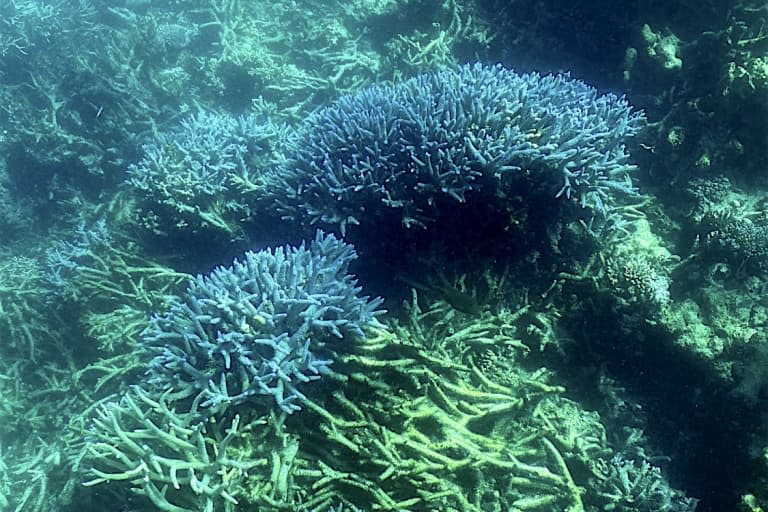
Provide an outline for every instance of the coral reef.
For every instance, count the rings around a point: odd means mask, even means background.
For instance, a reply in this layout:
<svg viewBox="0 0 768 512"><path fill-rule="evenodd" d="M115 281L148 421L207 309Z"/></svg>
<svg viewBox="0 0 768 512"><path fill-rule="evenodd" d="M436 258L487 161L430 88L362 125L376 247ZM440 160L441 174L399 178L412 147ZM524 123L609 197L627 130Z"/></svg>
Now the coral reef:
<svg viewBox="0 0 768 512"><path fill-rule="evenodd" d="M362 329L374 320L382 300L357 296L361 290L349 270L349 265L356 257L355 249L333 236L319 232L309 246L289 247L246 253L242 261L235 261L232 267L219 267L207 276L197 276L183 296L171 305L167 313L155 316L143 342L153 356L149 369L149 382L160 392L170 389L169 400L192 399L211 414L221 414L228 408L265 396L287 414L298 410L303 386L328 372L332 363L330 347L335 342L350 344L364 337Z"/></svg>
<svg viewBox="0 0 768 512"><path fill-rule="evenodd" d="M764 59L768 50L766 27L768 12L764 3L753 0L745 0L726 5L717 1L710 1L700 8L689 7L674 13L648 11L643 17L648 22L637 28L637 61L627 75L627 85L645 108L655 129L645 144L654 154L647 159L648 186L658 186L658 194L663 200L666 194L675 195L669 184L726 173L732 177L766 185L761 170L765 167L764 134L767 129ZM649 30L648 26L665 30Z"/></svg>
<svg viewBox="0 0 768 512"><path fill-rule="evenodd" d="M687 219L689 226L690 234L693 238L691 250L693 254L699 255L703 261L694 264L705 266L719 265L721 274L727 273L733 276L762 276L768 269L768 252L765 247L768 242L768 197L763 191L753 191L735 185L726 177L721 175L710 178L692 180L687 191L692 201L692 209Z"/></svg>
<svg viewBox="0 0 768 512"><path fill-rule="evenodd" d="M101 406L91 432L97 439L85 457L93 478L88 485L126 481L160 509L225 511L239 509L316 511L337 510L463 510L469 512L493 510L566 510L577 512L618 509L630 502L639 510L653 510L658 503L676 505L663 510L690 511L693 503L668 485L653 468L648 475L629 471L627 489L621 476L608 470L614 450L607 440L599 415L562 396L565 389L552 382L554 376L544 368L522 369L531 350L518 338L530 329L529 306L475 317L454 311L443 302L422 310L415 293L402 323L366 328L366 337L337 355L333 377L323 391L296 398L303 410L297 413L255 405L224 417L200 415L199 402L184 410L172 407L165 397L152 398L153 393L135 387L129 394Z"/></svg>
<svg viewBox="0 0 768 512"><path fill-rule="evenodd" d="M25 358L36 362L45 350L45 341L50 340L51 336L43 314L44 304L44 295L40 293L41 269L39 262L33 258L17 256L0 261L0 336L4 341L5 349L12 353L5 356L10 359Z"/></svg>
<svg viewBox="0 0 768 512"><path fill-rule="evenodd" d="M146 496L159 510L215 512L236 510L238 490L250 472L266 465L266 458L252 457L243 449L244 439L249 438L256 446L258 430L242 429L238 415L228 423L200 422L196 411L182 412L170 408L162 397L156 400L136 386L119 399L107 402L100 407L94 422L94 440L88 444L88 456L97 467L91 469L94 478L84 483L87 487L110 481L130 481L137 485L137 492Z"/></svg>
<svg viewBox="0 0 768 512"><path fill-rule="evenodd" d="M4 239L7 249L14 242L24 238L24 234L29 232L34 228L32 220L32 213L29 207L21 198L17 197L12 193L11 188L4 170L4 164L0 161L0 230L4 235Z"/></svg>
<svg viewBox="0 0 768 512"><path fill-rule="evenodd" d="M605 214L610 208L613 193L633 190L627 174L632 169L623 142L641 127L643 115L633 112L626 101L611 94L600 96L591 87L565 76L520 75L499 66L490 67L477 64L452 71L425 74L393 86L374 86L342 99L310 116L289 145L291 157L276 178L275 195L284 215L345 230L347 226L365 222L374 223L384 215L399 215L405 227L428 225L437 201L448 198L460 203L466 201L469 193L491 181L523 189L552 188L551 195L573 199L581 206Z"/></svg>
<svg viewBox="0 0 768 512"><path fill-rule="evenodd" d="M679 55L680 53L680 40L673 34L667 30L665 31L654 32L648 24L642 26L642 38L646 45L645 51L650 58L655 61L665 70L675 70L682 67L683 62Z"/></svg>
<svg viewBox="0 0 768 512"><path fill-rule="evenodd" d="M646 462L638 462L617 457L610 460L604 469L603 479L604 489L597 491L609 501L610 505L603 510L626 512L634 511L641 507L660 512L693 512L696 507L696 500L685 497L682 493L669 488L668 484L663 478L659 469Z"/></svg>
<svg viewBox="0 0 768 512"><path fill-rule="evenodd" d="M80 323L89 339L95 340L103 355L121 354L128 347L134 347L150 316L154 311L167 306L175 289L188 281L191 276L145 259L119 230L107 225L106 220L102 218L90 223L81 223L70 237L58 239L46 252L46 259L42 274L40 290L50 308L64 316L78 310Z"/></svg>
<svg viewBox="0 0 768 512"><path fill-rule="evenodd" d="M660 271L661 266L641 256L630 257L610 259L606 273L607 279L613 289L613 295L630 305L654 305L661 308L670 302L669 278Z"/></svg>
<svg viewBox="0 0 768 512"><path fill-rule="evenodd" d="M0 509L18 512L104 510L361 512L370 510L543 512L764 510L768 502L765 401L768 391L768 209L765 147L768 115L768 7L764 0L638 0L617 6L609 0L376 0L267 2L263 0L79 0L6 0L0 8ZM378 302L362 296L357 278L373 296L385 296L390 314L378 316Z"/></svg>
<svg viewBox="0 0 768 512"><path fill-rule="evenodd" d="M177 131L159 133L152 142L144 145L142 159L128 168L128 184L140 199L139 222L156 233L182 231L199 237L215 235L229 240L241 236L242 226L253 214L253 205L243 200L245 190L258 196L261 173L278 162L278 152L282 131L278 126L258 122L252 117L237 117L223 114L200 112L185 119Z"/></svg>

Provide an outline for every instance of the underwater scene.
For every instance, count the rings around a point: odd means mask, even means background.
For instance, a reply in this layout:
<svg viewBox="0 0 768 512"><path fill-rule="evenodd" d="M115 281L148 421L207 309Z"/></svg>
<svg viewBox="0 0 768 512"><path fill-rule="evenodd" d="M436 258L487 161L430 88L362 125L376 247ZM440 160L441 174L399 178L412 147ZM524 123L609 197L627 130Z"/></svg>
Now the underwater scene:
<svg viewBox="0 0 768 512"><path fill-rule="evenodd" d="M768 1L755 0L0 0L0 512L430 512L760 512L768 509Z"/></svg>

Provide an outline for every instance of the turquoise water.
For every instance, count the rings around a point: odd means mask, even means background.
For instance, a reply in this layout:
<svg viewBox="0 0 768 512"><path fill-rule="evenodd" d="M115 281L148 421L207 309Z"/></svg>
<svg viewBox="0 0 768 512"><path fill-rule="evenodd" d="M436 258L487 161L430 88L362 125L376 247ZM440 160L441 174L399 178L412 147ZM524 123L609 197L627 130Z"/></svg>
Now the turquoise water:
<svg viewBox="0 0 768 512"><path fill-rule="evenodd" d="M4 1L0 3L0 511L498 511L761 511L767 506L765 418L768 288L768 5L761 1L623 2L365 0L265 2L258 0Z"/></svg>

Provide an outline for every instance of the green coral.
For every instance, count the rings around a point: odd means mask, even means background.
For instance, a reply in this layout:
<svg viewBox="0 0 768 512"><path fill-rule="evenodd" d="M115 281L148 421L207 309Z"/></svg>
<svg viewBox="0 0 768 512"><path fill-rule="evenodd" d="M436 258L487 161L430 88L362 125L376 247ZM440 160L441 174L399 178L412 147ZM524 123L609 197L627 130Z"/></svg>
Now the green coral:
<svg viewBox="0 0 768 512"><path fill-rule="evenodd" d="M126 480L162 510L232 510L236 503L264 510L324 511L339 504L364 509L417 509L477 511L501 510L520 511L556 509L577 512L588 510L585 501L601 500L573 470L598 455L611 454L598 417L561 396L563 388L550 382L552 376L544 370L526 371L521 366L530 349L519 339L528 322L525 309L472 318L461 313L446 321L444 302L423 311L414 298L405 323L370 329L367 337L349 353L337 355L327 388L301 400L301 413L242 416L203 420L194 404L189 412L171 409L162 398L152 398L139 388L100 407L92 430L98 441L90 445L88 458L93 485ZM505 371L509 378L502 384L488 377Z"/></svg>
<svg viewBox="0 0 768 512"><path fill-rule="evenodd" d="M51 340L52 334L48 326L48 322L43 313L45 309L44 295L41 289L42 281L42 267L36 259L22 256L14 256L0 262L0 339L4 339L2 351L6 360L27 359L33 362L39 361L46 342Z"/></svg>
<svg viewBox="0 0 768 512"><path fill-rule="evenodd" d="M84 483L87 487L110 481L126 481L132 483L136 492L147 497L158 509L169 512L195 512L234 511L238 501L237 497L248 474L260 467L268 466L269 460L264 452L261 458L249 458L244 446L260 437L259 425L265 420L256 420L246 424L237 416L228 421L200 423L196 410L185 412L172 409L163 398L155 400L137 386L117 400L108 401L100 407L94 420L95 439L89 443L87 456L91 463L90 473L95 477Z"/></svg>
<svg viewBox="0 0 768 512"><path fill-rule="evenodd" d="M681 43L680 39L667 29L654 32L648 24L642 26L642 37L646 45L645 49L648 57L655 61L666 70L676 70L681 68L683 64L680 54L680 49Z"/></svg>
<svg viewBox="0 0 768 512"><path fill-rule="evenodd" d="M415 296L402 323L368 329L368 336L349 353L338 354L326 387L302 399L302 412L287 417L284 413L220 418L213 424L193 413L171 410L162 399L152 399L138 388L119 401L104 405L94 423L97 440L88 455L93 484L126 480L163 510L231 510L234 506L264 510L324 511L338 507L359 510L392 510L415 509L477 511L608 510L631 498L639 510L652 510L653 497L638 491L645 479L620 493L609 486L623 480L603 471L597 461L610 459L613 452L599 416L563 396L564 389L553 382L553 375L544 369L523 370L531 350L520 338L530 329L530 308L492 313L444 315L450 308L443 302L422 310ZM687 509L681 495L659 480L648 488ZM505 373L503 382L494 377Z"/></svg>

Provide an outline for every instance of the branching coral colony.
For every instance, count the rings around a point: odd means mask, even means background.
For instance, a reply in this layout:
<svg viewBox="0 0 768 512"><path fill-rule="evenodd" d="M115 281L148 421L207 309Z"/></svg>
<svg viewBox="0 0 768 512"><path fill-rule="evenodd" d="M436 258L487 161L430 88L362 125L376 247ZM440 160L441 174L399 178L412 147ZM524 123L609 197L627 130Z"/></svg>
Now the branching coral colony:
<svg viewBox="0 0 768 512"><path fill-rule="evenodd" d="M303 397L301 387L326 373L332 363L329 345L339 342L350 343L363 337L363 327L373 321L381 301L358 296L360 289L348 271L349 263L357 257L353 248L333 236L318 232L314 241L307 246L281 248L246 254L243 261L236 261L232 267L215 269L209 276L199 276L190 286L184 299L173 304L168 313L155 317L145 337L145 344L153 355L149 372L149 383L161 393L170 389L170 398L177 400L190 399L213 414L221 414L229 407L266 397L281 409L289 413L299 410L298 400Z"/></svg>
<svg viewBox="0 0 768 512"><path fill-rule="evenodd" d="M139 223L159 234L185 231L204 236L222 237L226 240L241 236L242 223L252 214L253 205L243 200L242 190L258 191L259 173L276 162L273 147L280 141L282 131L279 126L266 123L259 123L252 117L237 117L223 114L200 112L185 119L179 130L158 133L152 141L144 145L142 159L128 168L128 184L140 200Z"/></svg>
<svg viewBox="0 0 768 512"><path fill-rule="evenodd" d="M241 410L248 420L244 427L251 429L274 409L281 417L299 410L305 396L302 387L330 372L334 343L351 344L364 338L363 327L373 323L382 300L358 296L360 290L347 268L356 255L353 248L333 236L319 232L312 244L246 254L242 262L236 261L232 267L216 269L210 276L200 276L191 283L185 297L172 304L166 314L156 316L143 339L151 356L147 389L136 387L131 392L102 406L94 423L94 442L87 449L98 467L93 467L94 484L110 480L129 480L142 483L137 489L163 510L179 510L185 503L189 510L217 510L216 499L234 505L237 483L252 467L265 465L240 453L230 456L226 447L237 434ZM183 483L192 493L178 492Z"/></svg>
<svg viewBox="0 0 768 512"><path fill-rule="evenodd" d="M651 510L690 512L696 503L670 487L649 461L611 446L597 413L589 413L567 398L546 369L524 369L531 348L522 340L532 332L532 318L542 322L527 303L514 310L458 312L442 301L423 310L415 295L402 321L376 322L381 300L364 297L349 269L356 251L336 236L319 232L310 244L247 253L243 259L193 280L186 292L152 320L142 339L149 358L147 382L101 404L94 418L86 458L92 479L86 485L126 482L158 508L172 512L255 510L275 511L382 510L540 511ZM404 225L422 224L437 195L459 202L490 176L507 175L548 183L553 192L598 215L611 214L613 192L632 192L626 174L631 168L621 141L636 131L643 118L617 96L598 97L590 87L565 77L520 76L502 68L474 67L416 78L393 88L371 88L313 115L292 147L293 157L271 185L274 199L287 217L344 228L367 220L357 215L364 203L367 215L386 210L400 215Z"/></svg>
<svg viewBox="0 0 768 512"><path fill-rule="evenodd" d="M476 512L491 510L529 511L656 510L688 512L696 503L673 490L647 460L626 460L608 443L598 415L565 398L545 368L523 370L523 362L530 350L519 338L529 330L529 306L476 316L458 314L446 321L444 302L422 311L415 296L402 323L364 327L366 336L338 352L326 385L315 394L310 386L295 402L303 409L292 414L277 407L231 407L224 415L212 415L196 400L184 408L178 400L136 387L120 400L104 404L95 421L88 460L93 478L88 485L125 480L162 510L184 511L283 510L311 511L344 510L458 510Z"/></svg>
<svg viewBox="0 0 768 512"><path fill-rule="evenodd" d="M511 182L528 189L551 187L553 195L574 199L583 207L603 215L610 212L614 194L633 191L627 173L632 169L622 141L638 131L645 117L633 111L624 99L611 94L598 96L596 90L566 76L519 75L500 66L490 67L478 64L449 71L425 74L392 86L374 86L340 99L310 116L290 144L289 161L276 177L274 197L284 216L314 224L319 223L345 230L350 225L372 222L386 214L398 215L405 226L425 225L433 215L438 201L442 198L465 202L469 193L493 182L499 186Z"/></svg>

